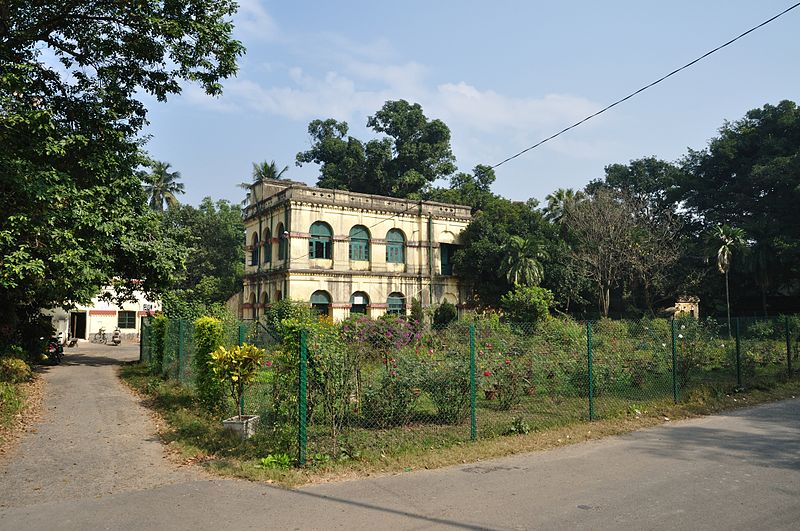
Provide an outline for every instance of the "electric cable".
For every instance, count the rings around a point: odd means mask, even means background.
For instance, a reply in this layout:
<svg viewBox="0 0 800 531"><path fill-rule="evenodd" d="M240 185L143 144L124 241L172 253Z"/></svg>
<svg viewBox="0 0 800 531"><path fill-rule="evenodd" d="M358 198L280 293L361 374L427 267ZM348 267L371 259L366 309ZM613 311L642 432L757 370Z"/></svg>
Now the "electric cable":
<svg viewBox="0 0 800 531"><path fill-rule="evenodd" d="M658 84L681 71L695 64L703 59L724 48L800 6L800 1L779 13L742 33L691 61L633 92L575 123L505 159L490 167L494 169L526 153L559 136L618 105L632 98L642 92Z"/></svg>

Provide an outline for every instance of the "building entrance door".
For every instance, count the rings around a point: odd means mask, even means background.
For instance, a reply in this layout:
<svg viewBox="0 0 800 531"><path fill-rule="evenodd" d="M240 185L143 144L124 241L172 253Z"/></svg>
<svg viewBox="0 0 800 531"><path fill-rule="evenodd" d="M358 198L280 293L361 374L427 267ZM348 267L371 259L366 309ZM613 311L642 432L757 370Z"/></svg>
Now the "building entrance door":
<svg viewBox="0 0 800 531"><path fill-rule="evenodd" d="M87 317L86 312L70 312L70 322L69 333L71 338L86 339L86 327Z"/></svg>

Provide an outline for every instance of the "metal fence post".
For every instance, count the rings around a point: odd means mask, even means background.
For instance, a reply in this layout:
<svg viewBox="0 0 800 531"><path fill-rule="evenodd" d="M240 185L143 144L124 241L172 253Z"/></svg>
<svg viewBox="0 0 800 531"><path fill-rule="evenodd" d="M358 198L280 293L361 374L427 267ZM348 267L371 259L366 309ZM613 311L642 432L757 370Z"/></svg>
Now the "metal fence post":
<svg viewBox="0 0 800 531"><path fill-rule="evenodd" d="M787 363L787 371L790 378L792 375L792 361L791 344L791 340L790 321L788 316L785 317L785 337L786 341Z"/></svg>
<svg viewBox="0 0 800 531"><path fill-rule="evenodd" d="M736 373L737 387L742 388L741 367L741 359L740 336L740 319L737 317L735 320L735 337L736 369Z"/></svg>
<svg viewBox="0 0 800 531"><path fill-rule="evenodd" d="M139 339L139 363L142 363L143 359L143 352L145 340L145 328L144 321L145 317L140 317L140 321L139 324L140 328ZM787 346L788 344L788 334L787 336ZM787 323L788 325L788 320Z"/></svg>
<svg viewBox="0 0 800 531"><path fill-rule="evenodd" d="M588 374L589 408L589 419L590 421L594 420L594 405L593 372L592 330L591 321L587 321L587 342Z"/></svg>
<svg viewBox="0 0 800 531"><path fill-rule="evenodd" d="M180 383L182 380L182 372L184 360L185 353L184 344L185 321L182 319L179 320L178 339L178 364L176 374L177 372L177 379Z"/></svg>
<svg viewBox="0 0 800 531"><path fill-rule="evenodd" d="M244 344L245 338L245 333L246 329L244 323L239 323L238 345L241 346Z"/></svg>
<svg viewBox="0 0 800 531"><path fill-rule="evenodd" d="M678 392L677 369L677 354L676 321L673 316L671 323L671 333L672 355L672 377L673 397L674 403L678 403Z"/></svg>
<svg viewBox="0 0 800 531"><path fill-rule="evenodd" d="M473 323L469 329L470 361L470 439L474 442L477 438L476 400L476 369L475 346L475 328Z"/></svg>
<svg viewBox="0 0 800 531"><path fill-rule="evenodd" d="M298 424L298 462L301 466L306 464L306 460L307 432L306 433L307 411L306 393L307 379L307 357L306 330L300 330L299 372L298 399L298 411L299 415Z"/></svg>

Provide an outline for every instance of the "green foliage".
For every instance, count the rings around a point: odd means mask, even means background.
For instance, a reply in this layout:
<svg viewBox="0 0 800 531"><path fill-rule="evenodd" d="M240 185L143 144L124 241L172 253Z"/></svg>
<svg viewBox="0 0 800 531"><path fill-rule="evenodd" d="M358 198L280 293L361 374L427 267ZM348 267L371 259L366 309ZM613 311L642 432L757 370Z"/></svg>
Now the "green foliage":
<svg viewBox="0 0 800 531"><path fill-rule="evenodd" d="M411 304L410 316L413 323L420 324L424 323L424 311L420 300L413 296Z"/></svg>
<svg viewBox="0 0 800 531"><path fill-rule="evenodd" d="M445 301L435 309L433 317L433 323L434 327L439 328L447 326L451 322L458 318L458 311L455 305L446 301Z"/></svg>
<svg viewBox="0 0 800 531"><path fill-rule="evenodd" d="M23 360L16 358L5 358L0 358L0 382L5 382L13 384L29 381L34 377L31 368Z"/></svg>
<svg viewBox="0 0 800 531"><path fill-rule="evenodd" d="M800 109L795 102L785 100L775 105L768 104L747 112L742 119L724 123L717 136L711 139L706 148L690 151L683 161L684 174L671 192L675 201L679 201L695 223L691 227L693 234L701 234L704 230L725 224L743 229L752 252L747 256L733 257L732 280L740 299L750 299L753 309L760 306L762 311L768 311L769 297L790 295L797 298L800 272L800 225L796 222L800 177ZM723 300L722 290L712 285L699 294L702 299ZM701 262L695 266L701 268L705 265Z"/></svg>
<svg viewBox="0 0 800 531"><path fill-rule="evenodd" d="M457 424L463 421L469 413L469 362L467 357L458 355L457 351L441 353L439 358L430 358L421 360L419 371L419 386L427 395L436 408L438 420L446 424Z"/></svg>
<svg viewBox="0 0 800 531"><path fill-rule="evenodd" d="M289 469L293 464L294 460L286 453L280 453L276 454L270 454L266 457L260 459L259 463L255 465L257 468L270 469Z"/></svg>
<svg viewBox="0 0 800 531"><path fill-rule="evenodd" d="M224 329L220 320L210 317L201 317L194 322L194 350L192 360L195 378L195 384L201 405L212 411L218 410L222 405L224 394L224 388L209 365L210 354L223 344L224 336Z"/></svg>
<svg viewBox="0 0 800 531"><path fill-rule="evenodd" d="M416 368L412 360L401 356L399 359L389 358L381 369L378 382L365 385L362 396L362 411L366 425L385 428L405 424L411 420L414 407L419 395L416 379Z"/></svg>
<svg viewBox="0 0 800 531"><path fill-rule="evenodd" d="M356 389L356 375L359 369L360 353L341 340L338 326L327 320L320 320L308 330L309 382L308 388L312 404L320 404L333 445L333 455L338 456L338 438L350 409L350 400Z"/></svg>
<svg viewBox="0 0 800 531"><path fill-rule="evenodd" d="M160 376L163 371L163 366L165 355L167 334L169 323L169 319L162 315L154 317L151 321L149 335L150 347L150 365L152 373Z"/></svg>
<svg viewBox="0 0 800 531"><path fill-rule="evenodd" d="M349 128L347 122L338 122L332 119L312 121L307 128L313 142L310 150L296 154L298 165L312 162L321 165L318 187L340 189L398 197L410 197L419 194L425 186L440 178L447 176L455 171L454 158L450 146L450 130L441 120L427 120L419 104L411 104L404 100L386 102L381 109L368 119L367 124L374 132L389 135L365 143L347 135Z"/></svg>
<svg viewBox="0 0 800 531"><path fill-rule="evenodd" d="M512 422L511 426L506 430L505 435L524 435L530 433L531 429L530 425L521 417L515 417Z"/></svg>
<svg viewBox="0 0 800 531"><path fill-rule="evenodd" d="M184 193L184 184L177 182L180 177L180 173L176 171L169 172L170 164L158 161L152 161L147 164L152 170L150 173L146 173L142 176L145 192L149 198L149 204L152 209L159 212L163 212L165 201L169 208L174 208L179 204L176 195Z"/></svg>
<svg viewBox="0 0 800 531"><path fill-rule="evenodd" d="M274 331L278 337L296 339L299 329L296 327L303 324L312 325L320 319L312 310L307 302L287 299L282 299L271 304L266 308L262 321L267 328ZM288 322L292 326L287 326Z"/></svg>
<svg viewBox="0 0 800 531"><path fill-rule="evenodd" d="M387 314L377 319L371 319L365 316L354 317L346 320L341 324L342 337L355 348L361 348L365 345L369 345L370 351L365 355L365 359L382 360L394 355L398 350L418 340L421 336L420 332L416 330L414 325L402 316L392 315Z"/></svg>
<svg viewBox="0 0 800 531"><path fill-rule="evenodd" d="M559 256L550 252L551 241L556 237L557 233L545 220L542 214L530 205L497 197L486 201L484 209L475 213L472 220L461 236L463 247L456 252L453 258L454 271L471 289L475 298L482 306L497 307L503 294L513 287L507 279L503 265L504 249L512 235L526 240L546 242L548 258L555 261ZM541 265L546 273L548 270L548 261L543 259Z"/></svg>
<svg viewBox="0 0 800 531"><path fill-rule="evenodd" d="M256 378L265 358L265 351L253 345L245 344L228 349L220 346L214 351L210 353L208 363L219 383L227 388L231 396L237 404L239 417L244 415L242 398L246 389Z"/></svg>
<svg viewBox="0 0 800 531"><path fill-rule="evenodd" d="M516 285L514 290L507 293L501 298L501 304L506 315L509 320L515 322L521 322L534 323L546 320L551 316L549 312L554 303L553 295L550 290L536 286L526 286Z"/></svg>
<svg viewBox="0 0 800 531"><path fill-rule="evenodd" d="M24 406L24 399L18 385L17 385L0 380L0 428L10 425L18 413Z"/></svg>
<svg viewBox="0 0 800 531"><path fill-rule="evenodd" d="M423 191L422 198L427 200L471 206L474 213L485 209L489 203L497 198L489 188L496 178L494 170L490 166L482 165L474 166L473 173L460 172L450 177L450 188L431 187Z"/></svg>
<svg viewBox="0 0 800 531"><path fill-rule="evenodd" d="M193 320L204 315L211 315L221 318L224 311L224 303L240 289L244 268L244 229L240 207L224 200L214 202L207 196L197 208L187 205L176 206L164 213L163 222L167 230L178 235L179 243L188 249L185 272L173 283L171 288L163 297L164 313L170 317Z"/></svg>
<svg viewBox="0 0 800 531"><path fill-rule="evenodd" d="M136 289L155 295L164 290L181 269L185 251L161 227L158 217L148 209L137 169L144 161L139 134L146 121L146 109L140 98L149 95L161 100L180 92L183 80L197 82L209 94L219 94L221 80L234 74L242 45L231 38L232 24L229 19L237 5L230 0L215 1L107 3L53 3L10 0L0 11L0 109L0 190L0 306L11 315L4 322L18 324L32 317L32 310L89 301L102 286L114 283L120 298L127 298ZM42 56L50 53L60 64L55 69Z"/></svg>

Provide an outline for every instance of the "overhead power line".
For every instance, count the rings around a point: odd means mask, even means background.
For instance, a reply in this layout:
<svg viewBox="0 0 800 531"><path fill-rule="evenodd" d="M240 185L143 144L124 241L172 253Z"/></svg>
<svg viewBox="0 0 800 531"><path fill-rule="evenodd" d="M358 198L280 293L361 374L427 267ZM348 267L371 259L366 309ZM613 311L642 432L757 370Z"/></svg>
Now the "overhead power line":
<svg viewBox="0 0 800 531"><path fill-rule="evenodd" d="M582 124L587 121L632 98L642 92L660 83L668 78L689 67L762 27L800 6L800 1L779 13L724 43L654 81L644 86L598 111L569 126L525 149L511 156L492 166L492 168L496 168L524 154Z"/></svg>

